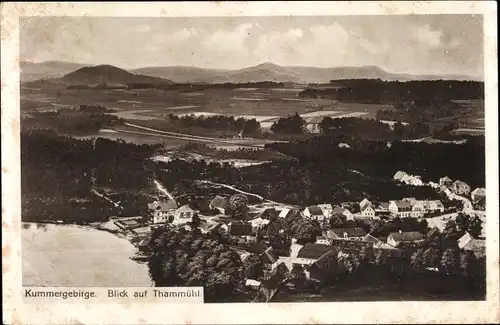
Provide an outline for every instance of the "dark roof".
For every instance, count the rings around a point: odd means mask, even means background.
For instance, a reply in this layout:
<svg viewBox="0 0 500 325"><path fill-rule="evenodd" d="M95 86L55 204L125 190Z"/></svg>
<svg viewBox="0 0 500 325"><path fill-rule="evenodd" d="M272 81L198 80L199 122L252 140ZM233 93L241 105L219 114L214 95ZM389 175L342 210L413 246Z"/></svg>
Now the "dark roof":
<svg viewBox="0 0 500 325"><path fill-rule="evenodd" d="M258 214L256 218L260 218L258 217L265 219L269 219L269 220L273 218L278 216L278 212L273 208L269 208L265 210Z"/></svg>
<svg viewBox="0 0 500 325"><path fill-rule="evenodd" d="M348 228L333 228L332 231L339 237L344 237L344 233L347 233L347 237L362 237L366 235L366 233L362 228L358 227L350 227Z"/></svg>
<svg viewBox="0 0 500 325"><path fill-rule="evenodd" d="M226 198L220 196L216 196L210 203L210 206L213 208L220 208L224 209L228 203Z"/></svg>
<svg viewBox="0 0 500 325"><path fill-rule="evenodd" d="M373 243L360 240L349 240L335 239L331 241L333 247L340 248L343 252L348 253L358 253L364 248L371 248L373 247Z"/></svg>
<svg viewBox="0 0 500 325"><path fill-rule="evenodd" d="M391 203L387 202L384 202L380 203L380 208L383 209L387 209L385 210L389 209L389 204Z"/></svg>
<svg viewBox="0 0 500 325"><path fill-rule="evenodd" d="M320 279L325 278L331 276L331 265L330 261L333 261L336 265L338 270L342 270L342 263L336 263L339 250L335 248L333 248L327 252L315 261L312 265L307 268L307 271L309 271L311 277Z"/></svg>
<svg viewBox="0 0 500 325"><path fill-rule="evenodd" d="M273 220L275 221L271 221L266 227L266 232L268 235L277 234L284 228L282 224L279 220Z"/></svg>
<svg viewBox="0 0 500 325"><path fill-rule="evenodd" d="M252 233L252 226L250 223L238 222L231 222L228 226L228 231L230 235L240 236L245 235L251 235Z"/></svg>
<svg viewBox="0 0 500 325"><path fill-rule="evenodd" d="M389 237L390 236L395 240L400 242L404 242L406 241L408 242L422 240L424 239L423 235L419 232L402 232L400 233L390 233Z"/></svg>
<svg viewBox="0 0 500 325"><path fill-rule="evenodd" d="M300 249L297 256L298 258L317 259L327 252L333 248L329 245L320 244L312 243L307 243Z"/></svg>
<svg viewBox="0 0 500 325"><path fill-rule="evenodd" d="M469 251L484 253L486 246L485 248L486 241L484 240L476 239L472 239L462 248L465 250L471 250Z"/></svg>
<svg viewBox="0 0 500 325"><path fill-rule="evenodd" d="M166 201L156 201L152 203L148 204L148 208L152 210L156 210L161 209L162 211L166 211L176 209L178 208L178 206L175 200L170 200Z"/></svg>
<svg viewBox="0 0 500 325"><path fill-rule="evenodd" d="M336 206L332 211L333 215L334 214L340 213L341 214L348 210L342 207L340 207Z"/></svg>
<svg viewBox="0 0 500 325"><path fill-rule="evenodd" d="M323 212L321 208L317 206L310 206L306 208L309 210L309 211L311 215L323 215Z"/></svg>
<svg viewBox="0 0 500 325"><path fill-rule="evenodd" d="M438 228L434 227L432 229L427 232L426 236L429 238L436 235L440 234L440 232Z"/></svg>
<svg viewBox="0 0 500 325"><path fill-rule="evenodd" d="M405 210L411 210L411 208L412 206L410 201L406 200L397 200L395 201L394 201L398 209Z"/></svg>
<svg viewBox="0 0 500 325"><path fill-rule="evenodd" d="M260 254L261 259L264 264L274 264L279 258L278 256L272 247L268 247L264 252Z"/></svg>

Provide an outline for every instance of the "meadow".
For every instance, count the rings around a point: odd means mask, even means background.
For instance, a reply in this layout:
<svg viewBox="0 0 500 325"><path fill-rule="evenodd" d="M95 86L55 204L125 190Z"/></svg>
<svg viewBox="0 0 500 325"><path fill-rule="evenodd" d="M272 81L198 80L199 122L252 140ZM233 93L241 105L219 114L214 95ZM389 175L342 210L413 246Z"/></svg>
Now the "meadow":
<svg viewBox="0 0 500 325"><path fill-rule="evenodd" d="M229 115L237 117L254 118L260 122L274 122L277 118L297 113L311 118L317 116L337 116L341 117L349 113L358 113L354 115L370 117L379 109L388 109L392 105L380 105L349 103L340 103L334 100L310 98L299 98L297 94L301 89L289 88L249 88L227 89L208 89L196 92L166 91L153 89L137 90L132 91L120 89L111 90L97 89L61 89L21 88L21 110L49 110L61 107L77 107L81 105L102 105L109 109L116 109L118 117L134 120L149 120L159 118L169 114L220 115Z"/></svg>

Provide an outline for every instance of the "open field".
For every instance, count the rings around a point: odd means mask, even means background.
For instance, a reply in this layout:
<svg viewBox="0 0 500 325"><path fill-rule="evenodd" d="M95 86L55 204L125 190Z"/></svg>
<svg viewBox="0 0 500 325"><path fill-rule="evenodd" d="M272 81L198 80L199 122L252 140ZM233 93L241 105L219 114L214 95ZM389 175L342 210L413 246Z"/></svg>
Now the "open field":
<svg viewBox="0 0 500 325"><path fill-rule="evenodd" d="M259 121L263 121L296 113L317 116L331 116L327 111L348 113L361 112L371 116L379 109L388 109L391 105L375 105L351 103L340 103L336 101L324 99L306 99L298 98L297 93L300 89L271 89L265 88L255 89L251 88L241 89L209 89L195 93L175 91L165 91L153 89L139 90L89 90L21 88L21 110L42 110L53 109L61 104L67 107L77 107L81 105L101 105L107 108L119 110L116 115L125 119L144 120L158 118L171 113L180 115L189 114L201 115L218 114L255 118Z"/></svg>

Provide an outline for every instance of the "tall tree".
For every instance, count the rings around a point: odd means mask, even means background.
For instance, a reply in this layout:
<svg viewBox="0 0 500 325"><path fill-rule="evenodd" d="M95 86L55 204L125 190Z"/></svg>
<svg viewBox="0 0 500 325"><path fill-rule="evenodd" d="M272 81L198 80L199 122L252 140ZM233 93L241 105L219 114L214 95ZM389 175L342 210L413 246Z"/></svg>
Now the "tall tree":
<svg viewBox="0 0 500 325"><path fill-rule="evenodd" d="M449 248L444 251L444 252L441 259L441 270L445 273L449 275L453 275L457 274L460 268L459 253L458 249Z"/></svg>

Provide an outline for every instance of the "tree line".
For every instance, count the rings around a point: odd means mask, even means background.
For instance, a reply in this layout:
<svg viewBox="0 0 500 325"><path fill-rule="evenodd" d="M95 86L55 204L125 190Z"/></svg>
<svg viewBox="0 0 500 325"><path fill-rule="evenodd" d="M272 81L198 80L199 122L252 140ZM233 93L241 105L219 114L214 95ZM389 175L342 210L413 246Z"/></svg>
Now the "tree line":
<svg viewBox="0 0 500 325"><path fill-rule="evenodd" d="M433 80L419 81L408 81L404 82L396 81L385 81L373 79L364 79L359 80L337 81L331 87L313 88L308 88L299 93L299 96L303 98L322 98L336 100L346 102L358 102L378 104L414 101L423 98L433 98L439 100L461 100L484 99L484 83L476 81Z"/></svg>

